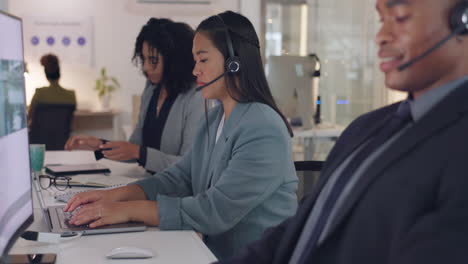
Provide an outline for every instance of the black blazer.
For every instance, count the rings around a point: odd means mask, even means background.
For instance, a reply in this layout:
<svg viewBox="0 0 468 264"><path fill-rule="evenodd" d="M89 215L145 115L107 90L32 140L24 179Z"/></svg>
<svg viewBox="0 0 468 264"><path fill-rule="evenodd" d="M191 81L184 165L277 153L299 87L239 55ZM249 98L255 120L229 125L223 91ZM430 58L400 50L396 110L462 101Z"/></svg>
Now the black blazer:
<svg viewBox="0 0 468 264"><path fill-rule="evenodd" d="M366 264L395 264L468 263L468 83L465 83L446 97L393 144L370 166L356 185L332 224L329 234L317 250L316 259L311 259L308 263L345 264L353 263ZM303 199L296 215L277 226L266 231L262 239L252 244L239 255L221 263L288 263L308 216L320 190L336 167L376 130L380 128L397 108L397 103L366 114L355 120L341 136L327 159L317 190Z"/></svg>

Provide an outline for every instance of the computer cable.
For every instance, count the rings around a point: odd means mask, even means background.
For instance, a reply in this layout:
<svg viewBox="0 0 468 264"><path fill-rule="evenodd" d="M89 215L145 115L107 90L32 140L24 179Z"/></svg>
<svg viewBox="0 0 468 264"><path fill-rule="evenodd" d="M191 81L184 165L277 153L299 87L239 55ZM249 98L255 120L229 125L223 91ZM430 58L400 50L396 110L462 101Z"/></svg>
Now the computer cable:
<svg viewBox="0 0 468 264"><path fill-rule="evenodd" d="M22 238L27 240L34 241L50 243L55 244L69 241L74 240L80 238L83 234L83 232L77 232L72 236L62 237L61 234L53 233L42 232L30 231L25 231L21 236Z"/></svg>

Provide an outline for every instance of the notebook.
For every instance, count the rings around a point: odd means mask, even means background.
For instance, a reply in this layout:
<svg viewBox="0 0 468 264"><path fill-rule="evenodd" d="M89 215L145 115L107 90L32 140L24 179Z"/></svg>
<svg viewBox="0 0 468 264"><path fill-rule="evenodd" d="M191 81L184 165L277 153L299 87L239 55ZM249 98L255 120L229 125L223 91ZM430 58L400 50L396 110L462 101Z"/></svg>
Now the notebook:
<svg viewBox="0 0 468 264"><path fill-rule="evenodd" d="M75 164L71 165L55 164L50 164L45 166L45 171L49 174L55 176L67 176L81 174L90 174L107 173L111 172L109 168L102 164L98 163L89 163L87 164Z"/></svg>

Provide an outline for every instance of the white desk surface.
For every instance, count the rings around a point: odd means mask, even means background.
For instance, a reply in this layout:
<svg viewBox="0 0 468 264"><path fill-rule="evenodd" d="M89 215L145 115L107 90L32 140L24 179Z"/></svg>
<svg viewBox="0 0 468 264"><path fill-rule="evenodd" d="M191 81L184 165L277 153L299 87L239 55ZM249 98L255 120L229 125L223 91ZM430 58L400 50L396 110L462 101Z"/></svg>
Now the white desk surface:
<svg viewBox="0 0 468 264"><path fill-rule="evenodd" d="M340 136L344 129L344 127L336 125L324 124L325 125L320 125L311 129L303 130L305 129L294 129L294 138L313 138L317 139L324 138L337 138Z"/></svg>
<svg viewBox="0 0 468 264"><path fill-rule="evenodd" d="M59 244L52 244L29 241L20 238L13 247L9 254L53 253L57 254L57 263L133 263L197 263L204 264L214 262L216 258L205 245L194 231L161 231L157 228L152 227L143 232L83 236L79 238L63 242ZM121 163L107 160L102 160L98 162L108 165L112 171L109 176L99 175L88 175L74 176L74 178L86 178L105 183L127 183L142 177L145 173L143 169L134 164ZM77 151L70 152L62 151L46 152L46 164L51 163L73 164L91 162L95 162L93 152ZM131 246L147 248L155 252L155 257L148 259L132 259L128 260L116 259L108 259L104 256L112 249L121 246ZM35 200L34 207L35 221L27 230L40 231L47 231L47 226L42 217L42 212L37 201L36 193L32 193ZM57 204L52 195L58 191L52 187L42 193L47 206Z"/></svg>

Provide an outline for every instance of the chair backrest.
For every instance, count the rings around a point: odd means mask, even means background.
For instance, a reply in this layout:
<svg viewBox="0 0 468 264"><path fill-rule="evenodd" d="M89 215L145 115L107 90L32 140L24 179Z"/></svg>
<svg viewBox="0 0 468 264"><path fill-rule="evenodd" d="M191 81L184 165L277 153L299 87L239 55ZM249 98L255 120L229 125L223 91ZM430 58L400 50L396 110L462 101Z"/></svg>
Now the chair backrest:
<svg viewBox="0 0 468 264"><path fill-rule="evenodd" d="M73 114L77 106L73 104L37 104L33 110L30 131L30 143L37 144L45 144L47 150L63 150L65 142L69 138L71 130L71 123L73 118Z"/></svg>
<svg viewBox="0 0 468 264"><path fill-rule="evenodd" d="M311 171L320 172L323 166L324 162L325 161L295 161L294 163L296 171Z"/></svg>
<svg viewBox="0 0 468 264"><path fill-rule="evenodd" d="M324 161L296 161L294 163L298 178L299 178L299 186L297 194L299 201L302 197L313 189L320 175L320 172L324 164Z"/></svg>

